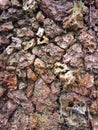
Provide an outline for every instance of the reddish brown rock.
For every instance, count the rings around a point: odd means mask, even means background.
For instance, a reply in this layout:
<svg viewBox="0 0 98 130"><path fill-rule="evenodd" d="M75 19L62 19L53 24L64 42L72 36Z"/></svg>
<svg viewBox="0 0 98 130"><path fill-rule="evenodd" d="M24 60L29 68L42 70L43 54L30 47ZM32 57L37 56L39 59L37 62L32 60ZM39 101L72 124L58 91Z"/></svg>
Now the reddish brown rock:
<svg viewBox="0 0 98 130"><path fill-rule="evenodd" d="M98 10L98 0L95 0L95 5Z"/></svg>
<svg viewBox="0 0 98 130"><path fill-rule="evenodd" d="M47 36L51 38L53 38L60 35L63 31L60 27L55 24L54 21L48 18L46 20L45 18L44 25L46 37Z"/></svg>
<svg viewBox="0 0 98 130"><path fill-rule="evenodd" d="M8 65L12 65L16 67L17 65L17 67L22 69L26 67L28 67L33 64L35 57L35 56L27 52L27 51L22 50L17 53L18 52L16 52L11 55L10 56L7 62Z"/></svg>
<svg viewBox="0 0 98 130"><path fill-rule="evenodd" d="M68 33L68 34L61 36L56 37L55 40L56 44L60 47L64 49L66 49L73 44L76 40L74 38L73 33Z"/></svg>
<svg viewBox="0 0 98 130"><path fill-rule="evenodd" d="M3 24L0 26L0 32L5 31L9 31L13 29L14 27L12 23L13 22L7 22Z"/></svg>
<svg viewBox="0 0 98 130"><path fill-rule="evenodd" d="M57 46L52 43L47 44L49 45L38 47L34 47L32 51L33 53L34 54L38 56L40 58L46 63L55 63L55 62L60 60L62 58L64 50Z"/></svg>
<svg viewBox="0 0 98 130"><path fill-rule="evenodd" d="M34 82L37 78L35 74L34 73L31 68L27 68L27 78L33 80Z"/></svg>
<svg viewBox="0 0 98 130"><path fill-rule="evenodd" d="M98 99L94 100L96 101L93 101L90 107L90 112L95 115L98 113Z"/></svg>
<svg viewBox="0 0 98 130"><path fill-rule="evenodd" d="M65 63L69 63L71 66L76 67L82 67L83 65L82 61L83 62L82 60L83 56L82 46L79 44L75 44L73 45L67 50L65 55L63 57L63 62Z"/></svg>
<svg viewBox="0 0 98 130"><path fill-rule="evenodd" d="M45 1L47 0L41 0L40 3L40 7L43 12L49 17L56 21L62 21L69 13L70 15L73 5L71 2L66 2L62 4L58 1L50 0Z"/></svg>
<svg viewBox="0 0 98 130"><path fill-rule="evenodd" d="M47 83L51 83L55 78L54 74L50 71L52 70L47 70L47 69L43 71L41 75L41 76L45 83L46 82Z"/></svg>
<svg viewBox="0 0 98 130"><path fill-rule="evenodd" d="M82 44L84 48L83 48L86 54L87 53L94 53L94 51L95 51L97 47L97 43L95 33L94 31L87 30L89 31L83 30L82 30L80 35L79 38L79 39Z"/></svg>
<svg viewBox="0 0 98 130"><path fill-rule="evenodd" d="M34 87L34 83L29 81L28 84L26 91L26 94L28 98L32 96L33 95Z"/></svg>
<svg viewBox="0 0 98 130"><path fill-rule="evenodd" d="M5 73L4 76L3 82L6 87L11 91L18 89L17 88L17 78L16 74Z"/></svg>
<svg viewBox="0 0 98 130"><path fill-rule="evenodd" d="M36 106L36 110L40 112L43 112L45 110L46 106L46 104L49 105L50 103L48 99L50 93L50 89L49 88L42 79L38 79L35 84L34 94L32 100L33 102Z"/></svg>
<svg viewBox="0 0 98 130"><path fill-rule="evenodd" d="M85 96L89 95L90 97L90 92L94 86L94 76L88 73L86 73L86 74L81 71L81 72L76 73L76 78L74 84L72 86L72 91L77 92L75 93L80 94Z"/></svg>
<svg viewBox="0 0 98 130"><path fill-rule="evenodd" d="M98 51L97 51L91 55L86 55L85 58L85 62L86 70L88 70L95 73L98 73Z"/></svg>

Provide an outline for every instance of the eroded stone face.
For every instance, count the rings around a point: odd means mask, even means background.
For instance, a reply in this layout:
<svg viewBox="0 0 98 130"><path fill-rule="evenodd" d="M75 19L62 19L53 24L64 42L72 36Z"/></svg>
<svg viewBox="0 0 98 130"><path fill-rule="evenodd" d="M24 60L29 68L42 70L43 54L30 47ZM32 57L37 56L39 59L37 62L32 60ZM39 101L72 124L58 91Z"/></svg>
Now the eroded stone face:
<svg viewBox="0 0 98 130"><path fill-rule="evenodd" d="M45 83L42 79L38 79L35 84L34 94L32 99L35 105L36 104L36 108L39 112L42 112L45 109L46 106L47 99L50 93L50 90L46 84ZM36 104L37 103L37 104Z"/></svg>
<svg viewBox="0 0 98 130"><path fill-rule="evenodd" d="M76 41L74 37L73 33L68 33L68 34L61 36L56 37L55 40L56 44L60 47L66 50L69 46L70 46Z"/></svg>
<svg viewBox="0 0 98 130"><path fill-rule="evenodd" d="M22 50L20 51L18 52L20 53L16 53L16 52L12 54L9 58L7 62L8 65L12 65L16 67L17 66L19 68L24 68L29 66L33 64L35 57L35 56L23 50Z"/></svg>
<svg viewBox="0 0 98 130"><path fill-rule="evenodd" d="M51 0L0 0L0 130L68 130L86 130L97 129L98 123L97 115L98 111L98 92L97 88L98 84L98 39L97 41L98 33L98 17L97 0L91 2L91 0L82 1Z"/></svg>
<svg viewBox="0 0 98 130"><path fill-rule="evenodd" d="M63 31L60 27L56 25L54 21L47 18L46 20L45 18L44 25L46 37L47 36L51 38L53 38L60 35Z"/></svg>
<svg viewBox="0 0 98 130"><path fill-rule="evenodd" d="M54 65L54 74L59 74L64 73L69 70L69 68L66 64L58 62L57 61Z"/></svg>
<svg viewBox="0 0 98 130"><path fill-rule="evenodd" d="M65 17L69 14L70 14L73 6L72 2L66 2L61 4L59 1L50 0L46 1L45 0L41 0L40 3L40 7L43 12L49 17L56 21L62 21L64 18Z"/></svg>
<svg viewBox="0 0 98 130"><path fill-rule="evenodd" d="M62 58L64 50L57 46L52 43L49 43L49 44L45 46L37 47L37 46L33 48L32 52L33 54L39 56L37 57L41 58L41 61L42 59L45 63L49 64L48 63L52 64L56 62L57 61L58 61Z"/></svg>
<svg viewBox="0 0 98 130"><path fill-rule="evenodd" d="M86 69L95 73L97 73L98 71L98 51L97 51L91 55L86 55L85 58L85 63Z"/></svg>
<svg viewBox="0 0 98 130"><path fill-rule="evenodd" d="M71 66L76 67L82 67L83 65L83 60L82 62L83 54L82 48L81 44L77 44L79 43L72 45L67 51L65 55L63 57L63 62L65 63L69 63Z"/></svg>
<svg viewBox="0 0 98 130"><path fill-rule="evenodd" d="M86 31L87 30L83 30L82 29L81 34L79 37L80 42L82 43L84 52L87 53L94 53L97 48L96 37L95 36L95 32L94 32L90 30Z"/></svg>
<svg viewBox="0 0 98 130"><path fill-rule="evenodd" d="M63 28L66 29L70 29L68 30L72 29L70 30L76 30L84 28L83 27L83 14L79 11L77 11L70 16L64 19L63 24Z"/></svg>

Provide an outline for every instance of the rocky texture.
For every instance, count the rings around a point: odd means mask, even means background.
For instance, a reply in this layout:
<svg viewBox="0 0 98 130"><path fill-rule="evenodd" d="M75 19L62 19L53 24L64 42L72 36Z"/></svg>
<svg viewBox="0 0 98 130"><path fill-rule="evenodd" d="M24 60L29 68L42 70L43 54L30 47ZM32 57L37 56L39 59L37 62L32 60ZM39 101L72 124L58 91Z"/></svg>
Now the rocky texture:
<svg viewBox="0 0 98 130"><path fill-rule="evenodd" d="M83 66L83 53L81 44L75 43L77 44L72 45L66 52L66 53L63 57L63 61L64 63L68 63L72 66L74 67L78 67L81 66L79 67Z"/></svg>
<svg viewBox="0 0 98 130"><path fill-rule="evenodd" d="M64 31L58 27L53 21L54 20L50 20L48 17L46 20L45 18L44 24L46 36L51 37L49 38L53 38L59 35Z"/></svg>
<svg viewBox="0 0 98 130"><path fill-rule="evenodd" d="M85 63L86 69L92 72L92 70L95 74L96 73L98 72L98 51L97 51L91 55L86 55L85 58Z"/></svg>
<svg viewBox="0 0 98 130"><path fill-rule="evenodd" d="M62 21L69 13L70 15L73 5L71 2L65 2L61 4L59 1L50 0L46 1L47 0L41 0L40 3L40 7L41 9L46 15L54 20L58 21Z"/></svg>
<svg viewBox="0 0 98 130"><path fill-rule="evenodd" d="M55 39L55 43L60 47L66 50L67 48L73 44L74 44L75 41L73 33L68 33L68 34L61 36L56 37Z"/></svg>
<svg viewBox="0 0 98 130"><path fill-rule="evenodd" d="M52 43L49 43L49 44L45 46L40 46L42 47L38 46L40 47L36 46L34 47L32 51L33 54L36 55L44 61L44 62L52 64L55 63L55 62L60 60L63 54L64 50Z"/></svg>
<svg viewBox="0 0 98 130"><path fill-rule="evenodd" d="M88 0L84 1L72 0L8 0L0 0L0 130L68 130L97 130L98 128L98 60L98 4L98 0Z"/></svg>

